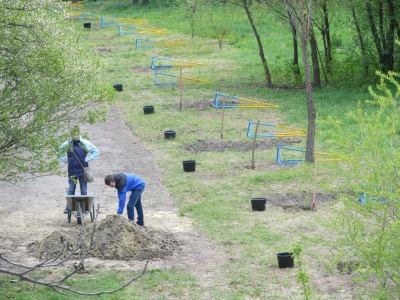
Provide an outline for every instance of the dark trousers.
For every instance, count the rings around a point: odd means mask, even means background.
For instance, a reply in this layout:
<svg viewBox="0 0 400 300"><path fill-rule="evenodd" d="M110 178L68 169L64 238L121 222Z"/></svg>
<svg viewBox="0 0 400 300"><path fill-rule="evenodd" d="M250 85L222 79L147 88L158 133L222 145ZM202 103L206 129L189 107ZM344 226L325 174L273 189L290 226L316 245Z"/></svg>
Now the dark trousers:
<svg viewBox="0 0 400 300"><path fill-rule="evenodd" d="M128 219L133 221L134 219L134 209L136 208L137 213L138 215L136 224L143 226L144 224L144 217L142 204L141 200L141 196L144 189L139 189L141 190L132 190L129 199L127 206L127 209Z"/></svg>

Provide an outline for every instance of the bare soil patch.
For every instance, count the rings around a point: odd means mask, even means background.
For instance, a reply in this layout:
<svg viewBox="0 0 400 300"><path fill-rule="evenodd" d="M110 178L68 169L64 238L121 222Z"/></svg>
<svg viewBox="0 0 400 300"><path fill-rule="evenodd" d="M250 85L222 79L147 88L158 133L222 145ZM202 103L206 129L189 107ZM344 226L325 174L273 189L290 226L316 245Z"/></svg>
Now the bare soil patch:
<svg viewBox="0 0 400 300"><path fill-rule="evenodd" d="M148 269L181 268L199 280L199 284L206 287L215 284L214 280L222 271L227 259L210 241L194 228L191 219L180 215L162 180L152 152L137 141L124 121L119 109L111 109L106 122L90 126L81 126L81 130L88 133L91 142L99 148L100 156L89 165L94 177L94 182L88 184L88 195L95 194L95 206L100 205L100 211L97 221L98 226L95 237L96 243L85 264L86 269L111 270L138 270L142 268L143 260L150 259ZM28 265L33 265L49 257L53 257L61 251L63 245L68 245L69 252L73 244L82 229L73 216L69 224L67 215L62 213L66 204L65 189L68 185L67 176L41 176L35 180L16 184L0 181L0 189L2 196L0 203L0 216L3 220L0 224L0 252L9 259ZM120 216L116 215L118 200L116 190L105 186L103 176L119 172L136 173L145 180L147 185L142 197L146 224L144 228L128 222L126 211ZM92 225L90 217L86 216L83 220L89 230ZM66 166L59 167L66 171Z"/></svg>
<svg viewBox="0 0 400 300"><path fill-rule="evenodd" d="M266 198L267 202L267 205L283 207L282 208L290 211L295 210L308 210L313 209L312 204L313 194L304 190L303 192L295 194L292 193L268 195ZM332 194L315 193L315 199L318 199L317 205L318 204L329 202L337 200L337 195Z"/></svg>
<svg viewBox="0 0 400 300"><path fill-rule="evenodd" d="M228 266L235 261L234 243L232 243L232 252L222 251L193 226L192 219L180 215L171 196L164 184L156 163L156 157L133 136L131 131L125 123L119 110L112 108L106 122L90 126L81 126L82 131L88 132L91 142L100 149L100 157L89 164L94 176L94 182L89 184L89 194L96 192L96 205L100 203L100 211L94 247L85 263L85 270L90 272L107 271L121 271L142 270L144 260L149 259L148 269L181 269L193 276L205 291L210 288L230 289L232 284L227 273ZM73 217L69 224L63 211L66 203L65 196L66 176L41 176L34 181L12 184L0 181L0 190L3 196L0 202L0 216L3 220L0 224L0 253L11 260L25 264L32 265L57 255L65 244L70 252L82 229ZM116 216L118 202L116 190L104 185L104 175L117 172L129 172L138 174L146 181L147 185L142 198L145 217L145 229L129 222L126 215ZM301 206L307 204L313 195L306 192L295 194L286 193L267 196L267 205L274 208L251 216L272 222L276 219L285 219L291 211L293 224L285 224L284 231L288 225L294 226L307 216L292 210L302 210ZM338 299L353 299L352 287L347 278L332 277L322 270L311 269L313 279L323 295L334 295ZM208 140L185 146L188 151L249 151L249 147L253 143L234 143L227 141ZM277 282L286 282L287 276L295 276L295 270L282 270L278 268L275 259L268 272L274 276L262 282L262 287L278 295ZM289 145L301 141L296 139L265 139L257 142L257 147L273 147L279 144ZM256 168L260 167L272 171L276 168L285 168L294 166L281 166L274 162L264 162L256 163ZM287 291L280 295L284 299L293 299L298 287L288 287ZM334 196L317 194L318 203L336 200ZM92 224L89 217L84 217L84 223L89 231ZM338 286L344 286L339 296L337 290ZM339 270L347 275L345 266ZM262 253L263 259L272 254ZM73 258L78 261L80 252ZM209 299L206 291L203 299ZM252 299L261 299L255 295Z"/></svg>
<svg viewBox="0 0 400 300"><path fill-rule="evenodd" d="M209 152L214 151L218 152L227 151L234 151L243 152L252 150L253 146L253 141L245 142L239 142L219 140L199 140L198 142L184 146L184 149L191 152ZM289 146L301 142L302 140L298 138L281 138L277 139L273 138L269 138L256 141L255 149L263 150L273 148L279 146Z"/></svg>

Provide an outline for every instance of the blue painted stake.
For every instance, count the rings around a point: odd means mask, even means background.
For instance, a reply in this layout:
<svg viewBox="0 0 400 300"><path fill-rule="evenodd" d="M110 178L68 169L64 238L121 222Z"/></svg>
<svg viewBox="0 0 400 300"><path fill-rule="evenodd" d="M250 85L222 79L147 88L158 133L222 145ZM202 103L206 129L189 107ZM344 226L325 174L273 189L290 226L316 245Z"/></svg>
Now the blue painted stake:
<svg viewBox="0 0 400 300"><path fill-rule="evenodd" d="M82 20L83 22L83 18L86 17L91 18L95 18L96 16L97 15L86 13L81 13L79 18L81 22Z"/></svg>
<svg viewBox="0 0 400 300"><path fill-rule="evenodd" d="M154 81L155 85L176 85L177 83L177 81L163 82L162 83L158 81L158 75L164 76L177 78L177 76L172 74L161 73L159 72L155 72Z"/></svg>
<svg viewBox="0 0 400 300"><path fill-rule="evenodd" d="M278 146L277 148L277 152L276 161L280 164L295 164L300 163L304 161L304 159L294 159L282 160L281 155L281 151L282 149L296 151L305 153L305 150L293 148L286 147L282 146Z"/></svg>
<svg viewBox="0 0 400 300"><path fill-rule="evenodd" d="M136 34L139 32L135 31L123 31L123 28L126 28L133 29L137 27L132 25L119 24L118 27L118 35Z"/></svg>
<svg viewBox="0 0 400 300"><path fill-rule="evenodd" d="M222 106L219 102L219 97L221 96L236 100L240 101L240 98L236 96L233 96L220 93L216 93L215 96L214 101L212 105L217 108L223 108L221 107L228 108L237 108L240 106L237 104L226 104L226 101Z"/></svg>
<svg viewBox="0 0 400 300"><path fill-rule="evenodd" d="M174 66L170 65L156 65L155 62L157 60L161 60L172 61L172 59L166 58L155 56L152 57L151 68L154 69L160 69L171 68Z"/></svg>
<svg viewBox="0 0 400 300"><path fill-rule="evenodd" d="M136 38L136 49L149 49L155 47L151 44L146 44L148 43L154 43L154 41L148 39ZM139 45L139 41L143 41L145 44L146 45ZM153 66L153 62L152 65ZM151 68L153 69L153 67Z"/></svg>
<svg viewBox="0 0 400 300"><path fill-rule="evenodd" d="M101 25L102 27L111 26L116 26L119 24L115 22L105 22L105 18L116 19L118 19L118 17L114 16L107 16L109 17L102 16L101 19Z"/></svg>

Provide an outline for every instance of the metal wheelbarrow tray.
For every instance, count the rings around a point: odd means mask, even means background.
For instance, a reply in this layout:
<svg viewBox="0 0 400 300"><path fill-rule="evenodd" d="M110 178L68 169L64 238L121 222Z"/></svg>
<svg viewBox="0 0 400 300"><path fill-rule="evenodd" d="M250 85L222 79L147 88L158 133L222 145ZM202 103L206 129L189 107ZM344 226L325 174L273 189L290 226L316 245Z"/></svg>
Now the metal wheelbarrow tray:
<svg viewBox="0 0 400 300"><path fill-rule="evenodd" d="M90 214L91 220L93 223L95 216L95 196L83 195L66 195L66 199L68 204L68 223L70 223L71 217L72 216L73 216L77 219L77 223L78 225L82 224L82 220L86 215Z"/></svg>

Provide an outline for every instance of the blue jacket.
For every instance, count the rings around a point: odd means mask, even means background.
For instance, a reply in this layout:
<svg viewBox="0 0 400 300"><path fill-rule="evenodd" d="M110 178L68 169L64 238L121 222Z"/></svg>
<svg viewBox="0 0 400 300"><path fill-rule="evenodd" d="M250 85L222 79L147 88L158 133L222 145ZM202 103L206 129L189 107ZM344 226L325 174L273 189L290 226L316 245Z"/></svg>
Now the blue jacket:
<svg viewBox="0 0 400 300"><path fill-rule="evenodd" d="M116 185L115 187L118 191L119 204L117 214L122 214L124 210L126 200L126 196L127 192L135 190L142 190L144 189L146 185L144 181L139 177L137 175L125 173L119 173L117 174L113 174L113 175Z"/></svg>
<svg viewBox="0 0 400 300"><path fill-rule="evenodd" d="M66 141L60 146L59 155L59 159L63 162L68 164L68 177L75 176L76 178L80 177L83 173L83 167L88 167L88 162L92 161L97 158L99 154L99 150L92 144L88 141L80 137L79 141L74 141L71 139Z"/></svg>

